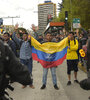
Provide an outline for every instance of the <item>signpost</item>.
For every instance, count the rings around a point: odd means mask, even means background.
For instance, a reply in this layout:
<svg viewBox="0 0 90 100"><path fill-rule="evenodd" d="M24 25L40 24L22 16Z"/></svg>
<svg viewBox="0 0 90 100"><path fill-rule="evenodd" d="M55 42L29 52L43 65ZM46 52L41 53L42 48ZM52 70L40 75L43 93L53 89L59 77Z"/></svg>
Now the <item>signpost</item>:
<svg viewBox="0 0 90 100"><path fill-rule="evenodd" d="M73 28L80 28L80 18L74 18L73 21Z"/></svg>

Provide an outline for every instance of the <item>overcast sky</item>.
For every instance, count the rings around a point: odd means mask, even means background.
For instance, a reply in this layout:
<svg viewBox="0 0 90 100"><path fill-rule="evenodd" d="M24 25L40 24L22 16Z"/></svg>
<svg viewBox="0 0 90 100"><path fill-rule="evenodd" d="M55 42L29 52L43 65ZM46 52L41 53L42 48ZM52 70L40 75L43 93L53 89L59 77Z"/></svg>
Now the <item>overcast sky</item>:
<svg viewBox="0 0 90 100"><path fill-rule="evenodd" d="M40 3L42 3L46 0L0 0L0 17L5 17L12 16L10 17L16 16L20 16L20 18L15 18L13 22L14 22L14 26L17 22L18 23L21 25L23 22L23 27L28 28L32 27L31 26L31 24L39 25L38 24L38 13L34 12L37 11L38 7L37 9L37 5ZM4 19L4 24L11 25L12 25L12 19ZM52 2L57 4L61 2L63 0L51 0Z"/></svg>

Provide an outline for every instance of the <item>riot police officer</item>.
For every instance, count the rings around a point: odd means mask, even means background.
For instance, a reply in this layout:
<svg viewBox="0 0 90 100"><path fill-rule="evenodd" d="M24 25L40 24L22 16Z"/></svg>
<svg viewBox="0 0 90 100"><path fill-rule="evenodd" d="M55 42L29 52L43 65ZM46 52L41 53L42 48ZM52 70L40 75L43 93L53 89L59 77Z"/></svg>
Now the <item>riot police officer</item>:
<svg viewBox="0 0 90 100"><path fill-rule="evenodd" d="M18 82L24 85L28 85L32 84L32 79L31 78L28 70L26 66L25 68L25 66L21 64L12 51L8 46L9 45L4 44L0 39L0 100L10 100L5 97L5 92L6 94L5 90L9 85L8 86L9 82L9 79L13 79L13 81ZM8 80L7 75L11 77L9 78Z"/></svg>

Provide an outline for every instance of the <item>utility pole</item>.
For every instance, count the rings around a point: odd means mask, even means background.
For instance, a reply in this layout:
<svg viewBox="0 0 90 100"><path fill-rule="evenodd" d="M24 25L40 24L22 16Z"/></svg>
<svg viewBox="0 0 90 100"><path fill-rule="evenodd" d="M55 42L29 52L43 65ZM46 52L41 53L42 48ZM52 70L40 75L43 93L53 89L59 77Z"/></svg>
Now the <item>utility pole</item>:
<svg viewBox="0 0 90 100"><path fill-rule="evenodd" d="M70 4L71 16L71 31L73 31L72 24L72 0L70 0Z"/></svg>
<svg viewBox="0 0 90 100"><path fill-rule="evenodd" d="M12 20L12 25L14 25L14 23L13 19L16 18L20 18L20 16L8 16L6 17L1 17L2 19L6 19L11 18Z"/></svg>

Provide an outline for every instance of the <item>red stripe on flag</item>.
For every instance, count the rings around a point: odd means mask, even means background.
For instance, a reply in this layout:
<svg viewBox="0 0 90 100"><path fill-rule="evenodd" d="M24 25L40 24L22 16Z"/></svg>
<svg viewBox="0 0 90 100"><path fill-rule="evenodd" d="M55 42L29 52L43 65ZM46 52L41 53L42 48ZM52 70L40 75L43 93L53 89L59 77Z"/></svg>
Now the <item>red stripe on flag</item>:
<svg viewBox="0 0 90 100"><path fill-rule="evenodd" d="M66 54L65 53L64 57L56 61L52 61L50 62L39 59L38 60L38 56L36 54L32 53L33 60L39 61L44 68L48 68L55 67L63 63L63 62L66 58Z"/></svg>

